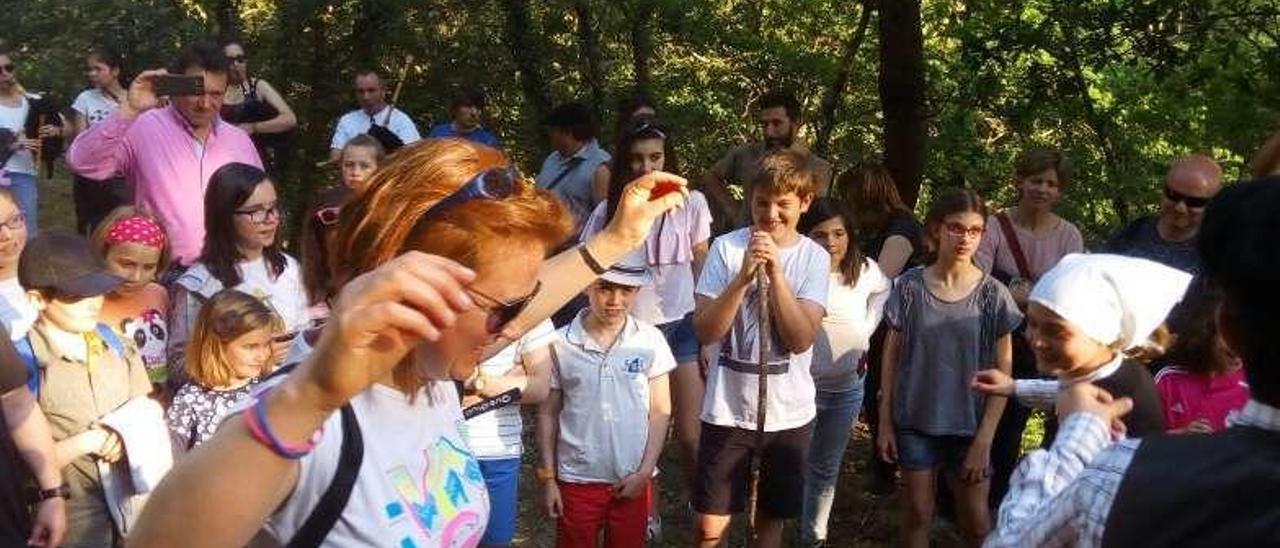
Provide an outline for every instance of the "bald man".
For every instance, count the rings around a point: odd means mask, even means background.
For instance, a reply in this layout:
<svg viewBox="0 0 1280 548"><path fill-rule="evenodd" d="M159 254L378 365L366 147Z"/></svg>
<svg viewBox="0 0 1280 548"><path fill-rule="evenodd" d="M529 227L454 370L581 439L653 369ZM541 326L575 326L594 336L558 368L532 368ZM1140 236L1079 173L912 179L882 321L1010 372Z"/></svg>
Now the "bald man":
<svg viewBox="0 0 1280 548"><path fill-rule="evenodd" d="M1200 272L1200 258L1196 248L1196 241L1205 207L1210 199L1222 188L1222 168L1211 158L1199 154L1181 158L1174 162L1167 174L1160 195L1161 206L1158 215L1140 218L1130 223L1114 234L1102 251L1152 260L1194 274Z"/></svg>

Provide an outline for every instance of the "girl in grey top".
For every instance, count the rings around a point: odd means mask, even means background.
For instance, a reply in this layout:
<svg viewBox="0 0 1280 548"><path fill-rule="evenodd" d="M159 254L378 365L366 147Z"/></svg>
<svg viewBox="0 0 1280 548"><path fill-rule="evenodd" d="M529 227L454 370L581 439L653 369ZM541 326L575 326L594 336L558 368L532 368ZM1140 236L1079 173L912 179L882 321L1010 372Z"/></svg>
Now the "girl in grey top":
<svg viewBox="0 0 1280 548"><path fill-rule="evenodd" d="M935 259L926 267L911 269L896 280L885 308L885 319L890 329L885 345L880 402L880 428L882 433L878 448L883 459L900 464L906 482L904 532L907 546L927 546L931 521L936 471L943 468L956 496L957 516L962 532L971 545L979 545L990 527L987 499L991 443L1006 400L1002 397L983 398L970 390L970 383L977 371L996 367L1007 374L1011 368L1011 333L1023 319L1007 288L974 265L973 257L983 233L986 215L982 200L971 191L959 190L942 195L926 215L925 242Z"/></svg>

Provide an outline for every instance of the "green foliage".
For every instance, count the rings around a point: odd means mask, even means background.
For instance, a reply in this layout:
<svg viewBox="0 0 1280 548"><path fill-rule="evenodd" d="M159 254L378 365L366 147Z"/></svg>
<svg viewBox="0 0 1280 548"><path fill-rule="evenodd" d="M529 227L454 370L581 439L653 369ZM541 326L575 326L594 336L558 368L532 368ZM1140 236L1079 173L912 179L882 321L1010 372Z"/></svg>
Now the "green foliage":
<svg viewBox="0 0 1280 548"><path fill-rule="evenodd" d="M1027 146L1051 146L1066 150L1075 164L1075 183L1062 208L1094 241L1118 222L1152 207L1164 166L1176 155L1203 150L1222 160L1233 178L1276 122L1280 97L1280 9L1272 0L924 0L923 4L929 129L924 197L942 187L962 185L977 189L997 203L1009 203L1012 161ZM125 51L131 72L165 64L182 45L202 35L241 31L256 73L284 91L302 121L294 170L285 175L294 190L331 182L335 173L309 167L324 158L333 121L354 103L350 80L357 67L373 67L393 76L408 53L414 60L400 103L425 128L446 118L449 99L461 89L478 88L489 95L488 121L519 165L532 171L547 151L539 123L544 101L592 98L572 0L25 0L11 4L3 43L17 49L24 83L69 100L83 83L81 56L89 45L101 40ZM628 95L636 84L636 52L648 53L649 93L659 100L661 113L675 128L682 173L696 177L728 148L757 138L749 102L770 87L786 87L801 97L810 116L817 116L819 100L841 67L843 46L853 34L864 4L838 0L589 0L603 95L612 98ZM850 65L850 79L836 106L830 157L839 166L880 154L881 123L877 85L875 24ZM609 143L615 107L608 99L599 113ZM652 50L638 49L634 29L642 29ZM534 74L522 73L516 50L532 62ZM528 22L512 26L512 9L524 11Z"/></svg>

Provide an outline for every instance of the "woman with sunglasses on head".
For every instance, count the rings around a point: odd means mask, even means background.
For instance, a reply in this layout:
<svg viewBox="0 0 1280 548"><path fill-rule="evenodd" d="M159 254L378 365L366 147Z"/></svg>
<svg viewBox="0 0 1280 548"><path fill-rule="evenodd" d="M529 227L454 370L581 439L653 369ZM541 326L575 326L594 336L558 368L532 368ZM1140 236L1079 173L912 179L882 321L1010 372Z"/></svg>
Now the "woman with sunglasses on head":
<svg viewBox="0 0 1280 548"><path fill-rule="evenodd" d="M978 266L1006 285L1021 310L1026 311L1028 296L1036 281L1067 255L1084 251L1083 238L1076 226L1052 212L1071 183L1069 161L1057 150L1031 149L1019 156L1014 169L1014 187L1017 192L1017 204L988 217L985 233L975 255L975 261ZM989 501L993 508L998 506L1008 488L1008 481L1020 457L1022 435L1031 410L1015 401L1007 405L993 441L992 454L993 475ZM1012 339L1013 353L1013 374L1015 378L1038 378L1035 356L1024 335L1024 326L1019 326Z"/></svg>
<svg viewBox="0 0 1280 548"><path fill-rule="evenodd" d="M229 41L223 47L223 51L230 63L228 74L228 86L220 114L223 120L236 125L251 136L266 167L270 171L274 163L279 160L276 149L286 144L288 134L297 127L297 118L281 94L266 80L250 76L248 70L248 59L242 44L236 41Z"/></svg>
<svg viewBox="0 0 1280 548"><path fill-rule="evenodd" d="M248 164L232 163L220 168L211 176L204 200L205 232L203 251L199 261L181 275L172 286L169 338L169 373L178 381L170 386L180 386L186 350L192 327L204 302L224 288L236 289L265 301L281 319L286 329L273 340L276 364L285 358L295 336L309 325L308 302L298 262L283 252L280 245L281 208L274 184L262 170Z"/></svg>
<svg viewBox="0 0 1280 548"><path fill-rule="evenodd" d="M456 139L438 139L407 147L372 177L369 189L343 209L342 232L337 240L343 278L348 278L314 352L292 374L267 381L271 389L254 400L246 411L225 421L214 437L188 456L153 494L130 540L137 546L225 546L245 544L261 528L278 540L292 540L337 473L353 467L337 467L343 439L358 427L363 451L352 490L336 504L341 514L316 529L313 544L360 545L472 546L479 540L489 511L482 477L460 434L462 418L452 380L469 378L484 349L501 337L509 341L547 317L646 237L655 218L685 200L680 192L649 200L657 182L685 186L685 180L660 172L631 183L611 224L588 243L543 260L570 233L572 220L561 202L510 173L507 160L499 151Z"/></svg>
<svg viewBox="0 0 1280 548"><path fill-rule="evenodd" d="M637 253L642 255L652 274L652 281L638 290L632 312L635 317L658 327L664 334L678 365L670 377L676 430L683 454L686 480L691 488L695 469L704 386L698 361L700 348L692 325L692 314L695 306L694 287L708 253L711 234L711 211L702 192L690 191L687 206L661 216ZM595 235L615 215L627 181L655 171L669 171L675 168L672 139L666 126L652 117L643 115L634 118L622 128L610 168L613 174L606 200L598 205L584 226L583 236Z"/></svg>
<svg viewBox="0 0 1280 548"><path fill-rule="evenodd" d="M303 284L307 294L311 327L321 327L330 314L330 301L338 292L333 273L334 241L337 231L342 205L351 200L355 191L347 186L335 186L322 191L308 210L308 214L303 222L300 254Z"/></svg>

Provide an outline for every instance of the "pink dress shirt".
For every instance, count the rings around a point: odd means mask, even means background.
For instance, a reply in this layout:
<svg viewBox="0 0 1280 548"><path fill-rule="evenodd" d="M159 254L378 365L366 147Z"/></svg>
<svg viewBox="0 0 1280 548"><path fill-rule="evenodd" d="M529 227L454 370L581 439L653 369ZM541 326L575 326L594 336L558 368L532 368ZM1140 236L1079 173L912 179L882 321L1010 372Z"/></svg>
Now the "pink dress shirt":
<svg viewBox="0 0 1280 548"><path fill-rule="evenodd" d="M204 144L198 141L187 122L173 106L145 111L133 119L126 119L115 113L76 138L66 156L73 172L90 179L103 180L122 175L134 193L136 205L159 218L167 232L175 259L184 266L194 263L200 257L204 235L204 194L211 174L226 163L239 162L261 167L261 162L252 141L244 131L218 119Z"/></svg>

